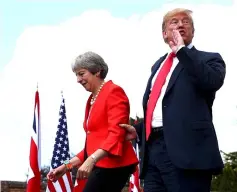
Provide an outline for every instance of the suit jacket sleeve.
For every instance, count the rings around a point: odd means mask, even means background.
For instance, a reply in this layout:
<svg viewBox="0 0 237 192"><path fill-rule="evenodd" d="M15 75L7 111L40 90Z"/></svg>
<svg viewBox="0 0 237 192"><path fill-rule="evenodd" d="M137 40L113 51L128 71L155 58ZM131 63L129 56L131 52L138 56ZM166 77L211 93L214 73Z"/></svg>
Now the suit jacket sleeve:
<svg viewBox="0 0 237 192"><path fill-rule="evenodd" d="M108 125L108 133L107 137L104 142L100 145L100 148L108 152L109 154L118 156L122 156L123 152L123 144L125 140L125 130L120 128L119 124L124 124L129 122L129 110L130 110L129 106L129 102L127 97L122 88L118 87L116 87L112 89L112 90L109 94L107 101L107 105Z"/></svg>
<svg viewBox="0 0 237 192"><path fill-rule="evenodd" d="M225 64L220 54L216 53L210 53L206 56L200 52L191 50L186 47L182 47L177 53L177 57L187 71L193 82L202 89L208 90L212 90L216 91L217 90L223 85L226 71L225 68Z"/></svg>
<svg viewBox="0 0 237 192"><path fill-rule="evenodd" d="M134 125L134 127L136 130L138 138L137 141L140 147L142 140L142 135L143 123L145 122L142 121L138 123L139 124Z"/></svg>

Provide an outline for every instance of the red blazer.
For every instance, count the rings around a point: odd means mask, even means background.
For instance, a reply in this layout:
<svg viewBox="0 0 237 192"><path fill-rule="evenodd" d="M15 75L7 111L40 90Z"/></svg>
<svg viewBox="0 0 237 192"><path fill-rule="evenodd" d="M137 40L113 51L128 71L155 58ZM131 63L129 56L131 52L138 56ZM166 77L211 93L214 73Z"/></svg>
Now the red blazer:
<svg viewBox="0 0 237 192"><path fill-rule="evenodd" d="M84 123L83 124L86 135L87 140L86 144L87 154L89 156L93 153L99 148L105 150L109 153L109 156L104 158L97 162L96 166L101 167L108 168L112 168L125 166L139 163L135 153L131 142L125 140L125 130L118 125L124 123L129 123L129 111L130 113L129 101L123 89L115 84L111 81L107 81L102 88L96 100L92 106L91 111L89 116L90 106L90 102L92 95L88 99L86 107ZM76 155L83 163L84 159L84 149ZM88 118L88 124L86 123Z"/></svg>

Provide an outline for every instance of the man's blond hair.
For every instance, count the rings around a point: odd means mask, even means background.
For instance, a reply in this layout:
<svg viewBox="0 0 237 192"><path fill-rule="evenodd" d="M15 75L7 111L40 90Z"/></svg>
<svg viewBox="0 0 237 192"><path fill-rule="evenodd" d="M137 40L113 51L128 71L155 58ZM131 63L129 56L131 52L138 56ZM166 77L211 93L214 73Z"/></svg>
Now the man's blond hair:
<svg viewBox="0 0 237 192"><path fill-rule="evenodd" d="M192 11L188 9L181 8L177 8L175 9L174 9L166 13L163 18L162 27L162 31L165 31L166 25L169 20L175 15L181 13L183 13L187 15L191 22L193 29L194 31L194 27L192 15Z"/></svg>

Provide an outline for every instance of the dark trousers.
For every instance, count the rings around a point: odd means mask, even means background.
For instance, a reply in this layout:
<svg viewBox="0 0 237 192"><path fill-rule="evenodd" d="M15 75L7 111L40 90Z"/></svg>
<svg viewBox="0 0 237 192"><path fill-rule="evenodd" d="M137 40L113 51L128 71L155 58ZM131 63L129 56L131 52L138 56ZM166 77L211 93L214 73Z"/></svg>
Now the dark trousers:
<svg viewBox="0 0 237 192"><path fill-rule="evenodd" d="M207 171L195 170L188 170L180 169L174 166L169 157L167 152L166 145L164 140L163 131L152 133L148 141L148 165L144 180L144 192L210 192L211 182L212 176L211 172Z"/></svg>
<svg viewBox="0 0 237 192"><path fill-rule="evenodd" d="M121 192L126 183L127 182L130 175L136 167L132 165L132 166L123 167L115 168L103 168L95 167L89 177L83 192Z"/></svg>

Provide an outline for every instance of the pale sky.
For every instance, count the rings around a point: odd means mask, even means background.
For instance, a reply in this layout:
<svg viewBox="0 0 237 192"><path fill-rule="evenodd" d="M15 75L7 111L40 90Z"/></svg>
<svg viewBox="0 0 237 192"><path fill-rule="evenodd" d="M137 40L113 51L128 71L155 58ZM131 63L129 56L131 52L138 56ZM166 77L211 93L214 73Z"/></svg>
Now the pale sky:
<svg viewBox="0 0 237 192"><path fill-rule="evenodd" d="M226 152L237 151L236 137L237 115L237 93L235 83L237 79L236 70L236 46L237 42L234 29L237 6L236 1L197 1L190 3L192 1L182 1L178 4L167 4L173 1L161 1L161 2L145 0L132 1L115 1L99 4L82 1L76 5L72 2L64 3L50 2L47 7L47 2L40 4L33 1L24 1L20 6L18 1L14 1L12 10L21 10L21 14L9 17L10 6L6 9L8 4L0 4L3 17L0 21L4 27L0 34L2 54L0 60L0 147L1 151L0 166L0 180L8 180L25 181L29 160L29 150L33 119L34 99L36 88L38 82L41 106L42 158L42 166L50 164L58 121L58 116L61 99L61 89L64 93L68 124L70 151L75 154L83 148L85 136L82 125L86 100L89 95L76 81L76 77L71 70L71 62L78 55L89 50L100 54L109 65L109 73L107 78L122 86L130 99L132 117L142 116L142 98L150 72L150 68L158 58L166 53L168 48L163 41L161 34L162 15L171 8L184 7L193 10L193 14L195 29L194 45L197 49L206 51L219 52L225 60L227 69L225 84L217 94L213 109L214 121L219 142L220 149ZM78 10L74 6L78 6Z"/></svg>

